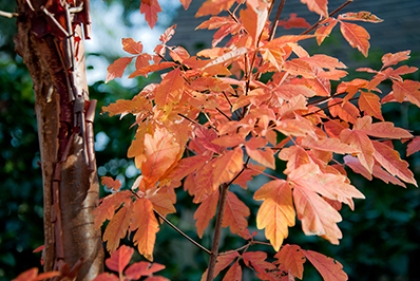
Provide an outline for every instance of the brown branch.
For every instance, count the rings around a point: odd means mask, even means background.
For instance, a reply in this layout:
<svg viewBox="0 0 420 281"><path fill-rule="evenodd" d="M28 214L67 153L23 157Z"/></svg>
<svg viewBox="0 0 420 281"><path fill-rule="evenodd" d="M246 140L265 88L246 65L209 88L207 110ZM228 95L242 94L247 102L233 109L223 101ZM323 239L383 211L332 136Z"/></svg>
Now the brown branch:
<svg viewBox="0 0 420 281"><path fill-rule="evenodd" d="M226 118L230 121L231 121L233 120L222 111L218 108L216 107L215 109Z"/></svg>
<svg viewBox="0 0 420 281"><path fill-rule="evenodd" d="M214 277L214 272L217 259L218 255L220 240L222 229L222 223L223 217L225 210L228 192L229 185L225 184L224 183L221 187L222 190L221 195L218 211L218 216L217 214L215 229L214 233L213 242L208 269L207 277L206 281L213 281Z"/></svg>
<svg viewBox="0 0 420 281"><path fill-rule="evenodd" d="M322 108L319 109L315 111L304 114L301 116L304 117L309 116L317 113L324 110L340 104L343 102L341 101L340 101ZM354 97L348 100L349 101L356 100L360 97Z"/></svg>
<svg viewBox="0 0 420 281"><path fill-rule="evenodd" d="M285 4L286 0L282 0L277 10L276 15L271 28L270 31L269 37L269 41L271 41L273 38L275 34L279 20L280 17Z"/></svg>
<svg viewBox="0 0 420 281"><path fill-rule="evenodd" d="M7 12L0 10L0 16L8 18L11 18L18 17L18 14L17 13L13 13Z"/></svg>
<svg viewBox="0 0 420 281"><path fill-rule="evenodd" d="M299 35L305 35L307 34L319 26L326 18L322 18L319 20L314 24L306 30ZM333 16L340 11L345 7L350 4L354 0L347 0L346 2L341 5L329 14L329 17L331 17Z"/></svg>

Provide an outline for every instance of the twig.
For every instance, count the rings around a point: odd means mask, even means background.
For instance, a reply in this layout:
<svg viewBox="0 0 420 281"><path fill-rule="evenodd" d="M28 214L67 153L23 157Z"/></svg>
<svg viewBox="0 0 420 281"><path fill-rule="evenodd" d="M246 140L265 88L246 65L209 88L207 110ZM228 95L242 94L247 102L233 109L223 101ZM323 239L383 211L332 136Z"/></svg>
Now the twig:
<svg viewBox="0 0 420 281"><path fill-rule="evenodd" d="M221 114L225 117L230 121L231 121L233 120L222 111L218 108L216 107L215 109Z"/></svg>
<svg viewBox="0 0 420 281"><path fill-rule="evenodd" d="M331 17L340 11L345 7L350 4L354 0L347 0L346 2L341 5L329 14L329 17ZM313 30L321 24L326 18L322 18L314 24L309 28L300 34L301 35L305 35L312 31Z"/></svg>
<svg viewBox="0 0 420 281"><path fill-rule="evenodd" d="M7 12L0 10L0 16L8 18L11 18L18 17L18 14L17 13L13 13Z"/></svg>
<svg viewBox="0 0 420 281"><path fill-rule="evenodd" d="M154 213L166 223L176 231L184 237L193 244L198 247L205 252L210 255L211 253L209 250L194 240L181 230L173 224L167 219L157 211L154 209L153 208ZM137 198L141 198L137 193L130 189L130 190Z"/></svg>
<svg viewBox="0 0 420 281"><path fill-rule="evenodd" d="M180 234L193 244L199 248L204 251L208 254L211 255L211 254L210 250L209 250L194 240L181 230L178 228L162 215L158 212L155 209L154 211L156 215L157 215L163 220L171 227Z"/></svg>
<svg viewBox="0 0 420 281"><path fill-rule="evenodd" d="M286 0L282 0L279 6L274 20L272 26L270 30L269 40L271 41L273 38L275 34L277 28L278 22L282 12L283 8L285 4Z"/></svg>
<svg viewBox="0 0 420 281"><path fill-rule="evenodd" d="M340 101L322 108L319 109L315 111L307 113L301 116L304 117L309 116L317 113L324 110L340 104L343 102L341 101ZM360 97L354 97L348 100L349 101L356 100Z"/></svg>
<svg viewBox="0 0 420 281"><path fill-rule="evenodd" d="M193 120L190 118L186 116L181 113L178 113L178 115L184 118L192 123L196 125L201 125L198 123L194 120Z"/></svg>
<svg viewBox="0 0 420 281"><path fill-rule="evenodd" d="M218 254L220 241L220 238L222 230L222 221L225 210L228 192L229 185L225 184L223 184L221 188L222 190L218 213L217 215L215 229L214 233L213 242L208 269L207 277L206 281L213 281L214 277L214 272Z"/></svg>

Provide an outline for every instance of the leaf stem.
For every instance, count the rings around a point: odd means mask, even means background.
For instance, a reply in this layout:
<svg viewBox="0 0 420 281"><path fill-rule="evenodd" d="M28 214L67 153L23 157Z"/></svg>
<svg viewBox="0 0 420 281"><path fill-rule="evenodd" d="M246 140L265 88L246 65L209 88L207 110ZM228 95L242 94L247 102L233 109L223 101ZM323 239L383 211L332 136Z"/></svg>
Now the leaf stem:
<svg viewBox="0 0 420 281"><path fill-rule="evenodd" d="M211 254L210 250L209 250L194 240L181 230L173 224L167 219L165 217L155 210L154 209L154 213L166 223L176 231L184 237L193 244L199 248L204 251L208 254L211 255Z"/></svg>
<svg viewBox="0 0 420 281"><path fill-rule="evenodd" d="M306 30L299 35L305 35L307 34L319 26L326 18L323 17L314 24ZM346 2L342 4L328 15L330 16L328 17L332 17L333 16L340 11L345 7L350 4L354 0L347 0Z"/></svg>
<svg viewBox="0 0 420 281"><path fill-rule="evenodd" d="M213 243L210 256L209 267L208 265L207 281L213 281L214 277L214 272L217 259L218 255L220 240L222 229L222 223L223 217L225 210L226 204L229 185L224 183L221 187L222 191L218 210L218 214L216 220L215 230L214 232Z"/></svg>

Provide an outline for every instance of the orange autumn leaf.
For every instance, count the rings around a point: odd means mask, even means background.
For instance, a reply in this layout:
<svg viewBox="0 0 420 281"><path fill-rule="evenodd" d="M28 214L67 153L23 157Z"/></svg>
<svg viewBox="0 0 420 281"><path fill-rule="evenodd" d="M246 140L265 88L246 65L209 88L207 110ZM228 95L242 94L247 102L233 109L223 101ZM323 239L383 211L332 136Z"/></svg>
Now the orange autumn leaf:
<svg viewBox="0 0 420 281"><path fill-rule="evenodd" d="M150 27L153 28L155 25L157 21L158 17L158 13L162 11L162 10L159 4L158 0L141 0L140 8L140 12L141 14L145 14L145 18Z"/></svg>
<svg viewBox="0 0 420 281"><path fill-rule="evenodd" d="M123 50L133 55L137 55L142 53L143 49L143 46L141 42L140 41L136 42L131 38L123 38L122 40Z"/></svg>
<svg viewBox="0 0 420 281"><path fill-rule="evenodd" d="M228 10L235 2L235 0L215 0L217 1L211 0L206 0L201 6L195 15L195 17L199 17L209 15L217 15L223 11Z"/></svg>
<svg viewBox="0 0 420 281"><path fill-rule="evenodd" d="M91 281L117 281L121 280L114 274L108 273L102 273L100 274L94 279Z"/></svg>
<svg viewBox="0 0 420 281"><path fill-rule="evenodd" d="M134 249L125 245L121 245L118 249L118 250L112 253L110 258L106 259L105 263L108 268L109 269L118 272L120 276L128 264L129 263L134 252Z"/></svg>
<svg viewBox="0 0 420 281"><path fill-rule="evenodd" d="M130 223L131 206L124 206L120 209L119 209L110 222L105 230L103 237L103 241L107 243L106 247L109 252L114 252L118 247L121 239L125 237Z"/></svg>
<svg viewBox="0 0 420 281"><path fill-rule="evenodd" d="M292 275L302 280L304 268L303 265L305 263L306 259L302 250L298 245L291 245L287 244L283 245L278 253L276 253L274 257L278 259L279 263L283 265L285 269L286 269L292 273Z"/></svg>
<svg viewBox="0 0 420 281"><path fill-rule="evenodd" d="M321 275L325 281L344 281L348 280L348 276L343 270L343 266L337 261L323 255L319 253L309 250L304 250L303 252L305 256L313 265L318 271Z"/></svg>
<svg viewBox="0 0 420 281"><path fill-rule="evenodd" d="M355 124L357 117L361 116L360 115L360 111L356 106L349 102L347 102L340 98L334 98L328 101L329 110L332 116L341 118L344 121Z"/></svg>
<svg viewBox="0 0 420 281"><path fill-rule="evenodd" d="M245 9L240 11L240 19L244 27L253 40L254 46L256 46L265 25L268 15L268 5L261 1L247 1L247 9Z"/></svg>
<svg viewBox="0 0 420 281"><path fill-rule="evenodd" d="M216 160L214 163L213 178L213 188L216 188L223 183L227 183L233 179L239 172L243 167L243 153L242 148L238 147L234 149L227 152Z"/></svg>
<svg viewBox="0 0 420 281"><path fill-rule="evenodd" d="M275 180L267 183L255 192L254 197L255 200L264 200L257 213L257 229L265 229L265 235L267 239L269 239L275 250L278 251L284 240L288 235L288 227L294 226L295 222L295 212L293 207L291 190L289 185L283 180Z"/></svg>
<svg viewBox="0 0 420 281"><path fill-rule="evenodd" d="M34 267L25 271L20 274L14 279L11 281L39 281L48 279L59 276L62 274L58 271L52 271L38 274L38 268Z"/></svg>
<svg viewBox="0 0 420 281"><path fill-rule="evenodd" d="M299 17L298 17L296 13L290 13L290 14L289 18L285 21L284 20L280 20L278 25L281 26L282 26L286 29L295 28L309 28L310 26L310 25L306 20L305 18Z"/></svg>
<svg viewBox="0 0 420 281"><path fill-rule="evenodd" d="M116 179L115 181L113 178L107 176L103 176L102 178L101 176L101 181L102 185L106 185L109 188L115 191L118 191L120 189L121 185L122 184L120 180Z"/></svg>
<svg viewBox="0 0 420 281"><path fill-rule="evenodd" d="M324 138L316 140L309 136L307 137L302 139L301 144L302 146L320 150L325 151L330 151L339 154L347 154L356 153L360 152L360 150L356 148L341 142L339 139L335 138Z"/></svg>
<svg viewBox="0 0 420 281"><path fill-rule="evenodd" d="M368 115L358 119L354 126L354 130L357 130L363 132L368 135L379 138L396 139L410 138L414 136L406 130L401 128L395 127L392 122L382 122L372 123L372 117Z"/></svg>
<svg viewBox="0 0 420 281"><path fill-rule="evenodd" d="M137 248L140 254L150 261L153 261L153 251L155 243L156 238L156 234L159 230L159 225L153 210L153 205L151 201L143 198L139 198L134 202L132 210L130 230L136 232L133 237L134 244Z"/></svg>
<svg viewBox="0 0 420 281"><path fill-rule="evenodd" d="M319 26L316 30L315 32L316 38L318 45L321 45L324 40L329 36L333 28L334 28L338 21L335 19L330 17L330 18L325 19Z"/></svg>
<svg viewBox="0 0 420 281"><path fill-rule="evenodd" d="M413 174L408 168L408 163L400 158L399 152L382 143L378 141L372 141L375 150L373 154L374 158L392 175L397 177L406 182L417 186L417 182L414 178Z"/></svg>
<svg viewBox="0 0 420 281"><path fill-rule="evenodd" d="M420 137L416 136L411 140L407 146L407 156L409 156L416 152L420 150Z"/></svg>
<svg viewBox="0 0 420 281"><path fill-rule="evenodd" d="M328 1L326 0L301 0L302 3L307 4L309 10L318 14L326 18L328 18L328 9L327 5Z"/></svg>
<svg viewBox="0 0 420 281"><path fill-rule="evenodd" d="M223 281L242 281L242 270L241 266L238 261L231 266L229 268L222 280Z"/></svg>
<svg viewBox="0 0 420 281"><path fill-rule="evenodd" d="M393 89L394 96L397 101L401 103L402 102L406 99L410 102L420 107L420 82L416 81L408 80L404 80L403 82L397 81L393 81L392 89Z"/></svg>
<svg viewBox="0 0 420 281"><path fill-rule="evenodd" d="M302 221L302 229L306 235L318 235L328 240L333 244L339 244L339 239L342 239L342 234L337 225L342 219L340 214L329 204L316 193L308 189L296 185L293 190L293 197L296 209L298 215L298 219Z"/></svg>
<svg viewBox="0 0 420 281"><path fill-rule="evenodd" d="M349 43L353 48L357 48L365 57L367 57L370 44L369 42L370 36L366 29L359 25L351 23L349 23L341 21L340 24L340 29L344 37Z"/></svg>
<svg viewBox="0 0 420 281"><path fill-rule="evenodd" d="M383 55L382 59L383 67L382 66L383 69L389 66L397 64L402 61L409 59L411 51L409 50L405 51L399 52L392 54L393 53L388 53L384 55Z"/></svg>
<svg viewBox="0 0 420 281"><path fill-rule="evenodd" d="M176 67L176 69L172 71L165 75L160 84L156 87L155 92L155 96L154 100L156 104L160 108L166 108L172 104L178 102L180 99L183 91L184 85L184 78L182 77L180 69Z"/></svg>
<svg viewBox="0 0 420 281"><path fill-rule="evenodd" d="M151 276L156 272L162 270L166 267L165 266L158 263L153 263L142 261L130 265L126 270L125 269L124 275L132 280L137 280L141 277L143 276L147 276L149 277L144 280L155 281L169 281L169 280L163 277L159 276Z"/></svg>
<svg viewBox="0 0 420 281"><path fill-rule="evenodd" d="M362 111L366 114L370 115L377 118L378 119L384 121L384 119L382 115L380 99L379 96L374 94L370 92L366 92L362 91L360 97L358 101L361 112Z"/></svg>
<svg viewBox="0 0 420 281"><path fill-rule="evenodd" d="M364 132L357 130L344 129L340 134L340 138L342 142L350 145L355 147L361 152L357 154L357 156L364 167L372 174L372 170L374 163L374 157L373 159L374 148L372 142Z"/></svg>
<svg viewBox="0 0 420 281"><path fill-rule="evenodd" d="M187 10L189 7L192 1L193 0L180 0L181 3L184 9Z"/></svg>
<svg viewBox="0 0 420 281"><path fill-rule="evenodd" d="M250 239L251 235L247 229L248 225L247 217L250 215L250 210L235 194L230 191L228 191L226 202L225 210L222 221L222 227L230 227L230 231L234 234L238 234L240 236L245 239Z"/></svg>
<svg viewBox="0 0 420 281"><path fill-rule="evenodd" d="M107 74L105 82L106 83L116 78L122 77L124 71L129 63L132 61L133 57L121 57L123 58L119 58L112 63L112 64L108 66L107 70Z"/></svg>
<svg viewBox="0 0 420 281"><path fill-rule="evenodd" d="M363 11L356 13L355 12L351 12L339 15L338 19L341 20L360 21L375 23L379 23L384 21L373 14L369 12Z"/></svg>
<svg viewBox="0 0 420 281"><path fill-rule="evenodd" d="M214 192L203 201L197 209L194 215L194 219L196 220L197 233L200 238L202 238L202 236L210 221L215 215L216 214L216 210L219 198L219 191L217 190Z"/></svg>

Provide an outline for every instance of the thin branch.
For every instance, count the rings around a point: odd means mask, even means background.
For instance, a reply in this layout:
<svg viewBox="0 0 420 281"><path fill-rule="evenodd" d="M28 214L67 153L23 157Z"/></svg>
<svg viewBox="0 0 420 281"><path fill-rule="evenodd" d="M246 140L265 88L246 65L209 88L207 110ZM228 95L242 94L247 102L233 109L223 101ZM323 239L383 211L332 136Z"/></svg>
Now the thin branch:
<svg viewBox="0 0 420 281"><path fill-rule="evenodd" d="M218 108L216 107L215 109L221 114L225 117L230 121L231 121L233 120L222 111Z"/></svg>
<svg viewBox="0 0 420 281"><path fill-rule="evenodd" d="M307 113L301 116L304 117L309 116L317 113L324 110L340 104L343 102L341 101L340 101L322 108L319 109L315 111ZM354 97L348 100L349 101L356 100L360 97Z"/></svg>
<svg viewBox="0 0 420 281"><path fill-rule="evenodd" d="M341 93L336 93L331 96L328 96L321 98L308 102L308 105L313 105L317 103L318 103L318 104L327 100L331 98L346 94L348 94L348 92L339 92Z"/></svg>
<svg viewBox="0 0 420 281"><path fill-rule="evenodd" d="M307 34L319 26L327 18L322 18L314 24L309 28L300 34L301 35L305 35ZM329 17L331 17L338 13L340 11L345 7L350 4L354 0L347 0L346 2L341 5L329 14Z"/></svg>
<svg viewBox="0 0 420 281"><path fill-rule="evenodd" d="M162 215L158 212L155 209L154 211L156 215L157 215L163 220L171 227L180 234L193 244L199 248L204 251L208 254L211 255L211 254L210 250L209 250L194 240L181 230L178 228Z"/></svg>
<svg viewBox="0 0 420 281"><path fill-rule="evenodd" d="M18 17L18 14L16 13L12 13L0 10L0 16L8 18L11 18Z"/></svg>
<svg viewBox="0 0 420 281"><path fill-rule="evenodd" d="M210 255L211 253L209 250L194 240L181 230L173 224L167 219L157 211L154 209L153 208L154 213L166 223L176 231L184 237L193 244L198 247L205 252ZM140 199L141 197L134 191L130 189L130 190L136 197Z"/></svg>
<svg viewBox="0 0 420 281"><path fill-rule="evenodd" d="M196 125L201 125L198 123L194 120L193 120L190 118L186 116L181 113L178 113L178 115L184 118L192 123Z"/></svg>
<svg viewBox="0 0 420 281"><path fill-rule="evenodd" d="M269 41L271 41L275 35L275 34L279 20L280 17L282 13L282 11L284 7L286 0L282 0L280 3L280 4L276 13L276 15L271 28L270 30Z"/></svg>
<svg viewBox="0 0 420 281"><path fill-rule="evenodd" d="M214 234L213 241L208 269L207 279L205 280L209 281L213 281L214 277L214 275L215 267L218 255L220 241L222 229L222 221L225 210L228 192L229 185L225 184L224 183L221 187L222 191L219 205Z"/></svg>

